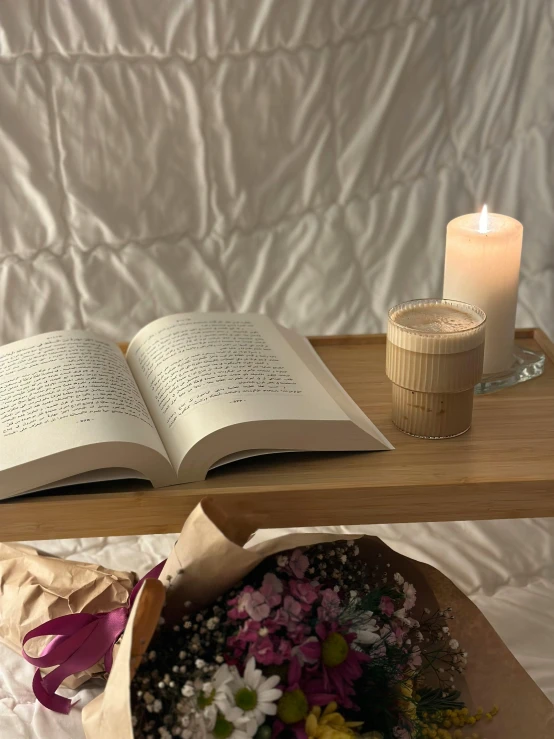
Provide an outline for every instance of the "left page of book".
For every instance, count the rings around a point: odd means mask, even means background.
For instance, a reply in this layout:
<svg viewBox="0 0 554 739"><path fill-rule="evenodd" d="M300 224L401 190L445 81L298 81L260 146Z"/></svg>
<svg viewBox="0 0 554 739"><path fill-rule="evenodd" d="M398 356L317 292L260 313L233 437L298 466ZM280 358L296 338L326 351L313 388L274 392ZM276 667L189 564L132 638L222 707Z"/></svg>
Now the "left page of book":
<svg viewBox="0 0 554 739"><path fill-rule="evenodd" d="M175 482L175 475L161 440L123 355L116 345L85 331L57 331L23 340L0 347L0 499L94 470L121 468L135 470L158 486Z"/></svg>

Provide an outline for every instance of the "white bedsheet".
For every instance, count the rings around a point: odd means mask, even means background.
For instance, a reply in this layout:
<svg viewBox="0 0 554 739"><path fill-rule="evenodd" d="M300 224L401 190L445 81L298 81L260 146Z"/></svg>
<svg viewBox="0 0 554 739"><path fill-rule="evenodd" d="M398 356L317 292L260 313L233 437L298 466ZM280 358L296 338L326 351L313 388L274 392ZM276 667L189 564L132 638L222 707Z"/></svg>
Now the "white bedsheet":
<svg viewBox="0 0 554 739"><path fill-rule="evenodd" d="M189 310L261 311L304 334L382 331L387 308L400 300L441 294L445 223L487 201L490 209L518 217L525 225L518 323L554 330L554 0L164 0L100 0L78 2L6 0L0 4L0 343L56 328L90 328L118 340L128 339L145 323L165 314ZM476 600L541 687L554 698L554 587L552 521L377 527L386 540L441 567ZM78 709L68 718L55 717L34 704L30 690L32 667L0 649L0 739L79 739ZM41 543L53 553L144 571L166 553L171 536Z"/></svg>

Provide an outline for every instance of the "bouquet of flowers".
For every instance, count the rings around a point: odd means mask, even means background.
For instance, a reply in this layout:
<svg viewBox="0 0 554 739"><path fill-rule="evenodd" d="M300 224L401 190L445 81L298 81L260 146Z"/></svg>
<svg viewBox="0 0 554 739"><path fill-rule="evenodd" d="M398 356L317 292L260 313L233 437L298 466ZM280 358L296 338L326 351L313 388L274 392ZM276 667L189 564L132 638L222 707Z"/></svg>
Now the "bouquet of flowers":
<svg viewBox="0 0 554 739"><path fill-rule="evenodd" d="M468 655L450 633L451 610L417 609L416 587L392 569L380 551L374 558L363 555L357 542L350 540L294 549L268 558L240 583L203 610L187 612L179 622L167 625L162 619L132 685L134 737L201 739L334 739L362 736L375 739L445 738L471 736L478 724L490 721L498 709L471 714L460 699L455 680L465 671Z"/></svg>
<svg viewBox="0 0 554 739"><path fill-rule="evenodd" d="M488 739L551 739L554 734L554 709L475 606L441 572L392 551L378 539L318 532L289 532L270 539L258 532L247 515L231 515L207 498L191 512L169 557L138 581L134 574L48 557L26 547L0 545L0 640L37 667L32 687L40 703L63 714L73 710L71 700L58 694L58 686L75 687L91 677L107 677L106 689L81 712L86 739L351 739L386 739L482 737ZM493 721L496 701L503 708Z"/></svg>

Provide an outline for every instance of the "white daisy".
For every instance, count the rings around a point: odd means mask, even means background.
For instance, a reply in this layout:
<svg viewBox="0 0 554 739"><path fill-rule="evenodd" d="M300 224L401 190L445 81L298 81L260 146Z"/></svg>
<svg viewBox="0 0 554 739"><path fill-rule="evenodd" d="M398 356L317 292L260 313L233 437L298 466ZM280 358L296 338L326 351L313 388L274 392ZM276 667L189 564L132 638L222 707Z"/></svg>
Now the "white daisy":
<svg viewBox="0 0 554 739"><path fill-rule="evenodd" d="M211 681L204 683L201 691L197 698L197 703L198 707L203 713L210 730L212 729L215 723L218 712L222 713L228 720L233 721L242 715L240 712L232 710L227 689L228 684L233 680L233 675L227 664L222 664L213 675Z"/></svg>
<svg viewBox="0 0 554 739"><path fill-rule="evenodd" d="M246 731L249 735L253 735L259 726L263 724L267 715L274 716L277 711L276 703L282 695L282 691L276 688L280 680L279 676L275 675L265 679L261 670L256 669L255 658L249 658L244 671L244 676L240 677L237 671L233 671L233 680L225 686L230 701L232 713L225 716L235 723L240 723L240 728ZM240 718L237 722L235 716L238 709L241 714Z"/></svg>

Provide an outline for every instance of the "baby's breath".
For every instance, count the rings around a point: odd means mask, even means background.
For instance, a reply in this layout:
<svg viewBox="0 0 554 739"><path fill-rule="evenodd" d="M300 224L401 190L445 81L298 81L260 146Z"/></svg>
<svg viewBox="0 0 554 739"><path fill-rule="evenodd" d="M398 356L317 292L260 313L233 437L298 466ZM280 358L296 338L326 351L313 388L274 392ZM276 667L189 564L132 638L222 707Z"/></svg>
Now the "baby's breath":
<svg viewBox="0 0 554 739"><path fill-rule="evenodd" d="M135 739L147 739L150 735L158 739L166 737L179 737L186 739L195 739L207 736L204 714L198 708L196 697L200 694L215 672L225 660L223 654L228 635L222 618L225 613L226 602L236 591L231 591L218 599L215 603L192 616L187 615L177 624L170 625L161 620L153 637L149 651L144 657L131 686Z"/></svg>

